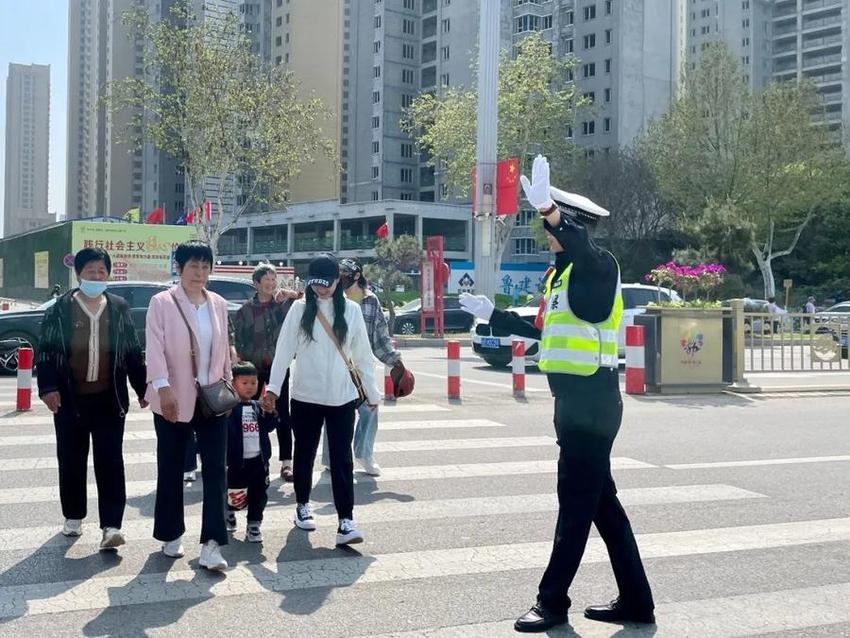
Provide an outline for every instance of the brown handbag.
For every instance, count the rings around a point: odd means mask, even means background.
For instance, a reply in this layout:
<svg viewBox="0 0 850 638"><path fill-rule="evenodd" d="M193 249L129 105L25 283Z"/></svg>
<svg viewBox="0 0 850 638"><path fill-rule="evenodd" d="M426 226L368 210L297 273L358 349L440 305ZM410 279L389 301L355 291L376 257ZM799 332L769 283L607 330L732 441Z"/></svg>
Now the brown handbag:
<svg viewBox="0 0 850 638"><path fill-rule="evenodd" d="M349 372L353 384L358 393L358 398L355 404L357 408L368 400L362 380L360 375L354 364L344 351L341 346L327 319L319 309L317 312L317 318L330 338L332 340L341 356Z"/></svg>
<svg viewBox="0 0 850 638"><path fill-rule="evenodd" d="M199 348L196 338L175 294L172 289L171 295L178 310L186 325L190 338L191 359L197 394L197 403L201 410L202 415L206 418L225 416L241 402L230 382L224 379L219 380L212 384L202 385L198 380L198 373L197 352Z"/></svg>

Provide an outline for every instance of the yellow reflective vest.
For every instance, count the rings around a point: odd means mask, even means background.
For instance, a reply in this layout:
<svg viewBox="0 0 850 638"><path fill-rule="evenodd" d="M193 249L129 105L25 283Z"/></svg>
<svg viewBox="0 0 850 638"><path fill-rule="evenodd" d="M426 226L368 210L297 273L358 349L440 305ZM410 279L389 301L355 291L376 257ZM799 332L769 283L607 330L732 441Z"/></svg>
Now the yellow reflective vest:
<svg viewBox="0 0 850 638"><path fill-rule="evenodd" d="M545 294L546 305L543 320L539 369L546 373L558 373L591 376L602 367L618 369L618 344L619 330L623 312L623 302L618 265L618 280L611 314L603 322L589 323L578 318L569 306L568 291L572 265L569 265L556 281L554 271L546 281Z"/></svg>

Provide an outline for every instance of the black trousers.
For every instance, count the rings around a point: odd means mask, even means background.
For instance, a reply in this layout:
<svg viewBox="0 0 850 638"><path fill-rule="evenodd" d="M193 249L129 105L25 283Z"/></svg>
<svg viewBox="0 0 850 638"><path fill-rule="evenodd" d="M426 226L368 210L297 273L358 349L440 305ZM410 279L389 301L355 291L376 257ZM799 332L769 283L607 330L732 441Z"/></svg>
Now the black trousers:
<svg viewBox="0 0 850 638"><path fill-rule="evenodd" d="M185 534L183 473L187 446L192 432L194 431L202 463L203 494L201 544L213 539L221 545L227 545L228 539L225 523L227 417L204 418L197 409L190 423L171 423L158 414L154 414L154 422L157 438L157 486L154 517L154 538L166 542L174 540Z"/></svg>
<svg viewBox="0 0 850 638"><path fill-rule="evenodd" d="M603 388L598 391L574 396L555 396L555 427L560 450L557 487L559 510L552 554L539 586L538 601L547 608L557 612L566 612L570 605L568 590L577 571L588 540L591 524L595 525L607 548L622 603L627 607L640 611L654 609L653 599L630 522L617 497L617 491L610 472L610 452L622 419L622 402L618 388Z"/></svg>
<svg viewBox="0 0 850 638"><path fill-rule="evenodd" d="M94 471L97 486L100 527L121 528L126 501L126 495L123 453L123 441L125 418L119 415L115 398L112 392L94 395L82 395L74 397L74 406L62 406L54 416L54 423L57 442L60 499L63 515L67 519L84 519L87 514L87 469L90 438L92 443Z"/></svg>
<svg viewBox="0 0 850 638"><path fill-rule="evenodd" d="M276 429L279 448L279 457L280 461L291 461L293 458L292 449L293 451L293 438L292 421L290 411L289 382L289 370L287 370L285 378L281 388L281 393L276 402L276 408L279 419ZM263 387L268 383L270 372L266 371L258 373L259 383L258 395L253 398L259 399Z"/></svg>
<svg viewBox="0 0 850 638"><path fill-rule="evenodd" d="M247 459L240 465L227 467L227 484L229 489L247 488L247 519L249 523L262 523L264 510L268 501L267 489L269 484L269 477L268 468L261 455L253 458ZM236 509L228 505L228 510L235 511Z"/></svg>
<svg viewBox="0 0 850 638"><path fill-rule="evenodd" d="M355 419L355 407L353 402L340 406L327 406L302 402L293 399L291 403L293 431L295 436L294 475L294 484L297 503L304 504L309 501L312 487L312 477L315 458L321 437L322 427L325 424L330 456L333 499L339 519L352 518L354 501L352 444Z"/></svg>

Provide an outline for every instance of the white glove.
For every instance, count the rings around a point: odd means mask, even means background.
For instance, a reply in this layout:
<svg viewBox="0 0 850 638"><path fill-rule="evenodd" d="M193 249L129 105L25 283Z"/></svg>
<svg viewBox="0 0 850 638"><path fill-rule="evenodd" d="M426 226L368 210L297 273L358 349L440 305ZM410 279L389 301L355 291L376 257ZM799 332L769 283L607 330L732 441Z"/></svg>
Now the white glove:
<svg viewBox="0 0 850 638"><path fill-rule="evenodd" d="M489 321L493 313L495 307L492 301L485 296L481 295L473 295L466 293L462 293L459 298L459 302L462 310L479 318Z"/></svg>
<svg viewBox="0 0 850 638"><path fill-rule="evenodd" d="M530 204L539 210L544 210L549 208L555 204L550 195L550 170L548 160L543 156L538 154L533 163L532 170L532 182L523 174L520 179L525 195Z"/></svg>

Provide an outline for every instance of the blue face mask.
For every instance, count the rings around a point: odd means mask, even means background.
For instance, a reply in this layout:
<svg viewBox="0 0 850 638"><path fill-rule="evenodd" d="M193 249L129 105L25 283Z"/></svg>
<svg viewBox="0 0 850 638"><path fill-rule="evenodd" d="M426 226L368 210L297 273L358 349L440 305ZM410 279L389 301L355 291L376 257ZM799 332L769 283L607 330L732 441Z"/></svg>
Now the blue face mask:
<svg viewBox="0 0 850 638"><path fill-rule="evenodd" d="M108 282L102 281L80 280L80 291L89 298L95 298L102 294L107 290Z"/></svg>

